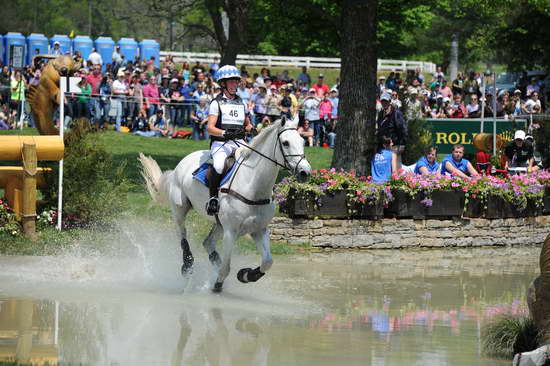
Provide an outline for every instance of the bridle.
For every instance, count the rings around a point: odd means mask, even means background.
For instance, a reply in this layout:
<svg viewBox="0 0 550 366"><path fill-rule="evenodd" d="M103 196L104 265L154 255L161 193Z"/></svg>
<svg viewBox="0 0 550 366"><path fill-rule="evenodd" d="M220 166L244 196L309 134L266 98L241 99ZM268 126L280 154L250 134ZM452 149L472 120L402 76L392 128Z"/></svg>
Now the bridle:
<svg viewBox="0 0 550 366"><path fill-rule="evenodd" d="M278 145L284 160L283 164L279 163L277 160L262 153L246 144L240 143L234 139L233 141L238 146L244 146L278 166L286 170L291 171L296 174L299 165L302 160L305 159L305 154L285 154L280 139L281 135L286 131L297 130L294 128L285 128L278 132L276 144L274 148L273 155L274 157ZM220 188L220 192L228 194L249 205L263 205L271 203L272 199L251 200L243 196L239 193L231 189L233 181L242 165L246 159L243 159L237 163L238 165L232 176L228 188ZM291 157L300 157L300 158L293 170L290 164L288 158ZM216 215L216 219L219 223L218 215Z"/></svg>

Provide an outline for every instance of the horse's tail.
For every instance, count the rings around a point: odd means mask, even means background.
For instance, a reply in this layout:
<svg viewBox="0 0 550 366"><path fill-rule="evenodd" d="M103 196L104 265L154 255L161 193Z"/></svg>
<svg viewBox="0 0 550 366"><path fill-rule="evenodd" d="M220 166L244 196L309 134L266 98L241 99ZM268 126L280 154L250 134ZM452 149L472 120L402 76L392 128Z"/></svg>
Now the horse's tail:
<svg viewBox="0 0 550 366"><path fill-rule="evenodd" d="M540 267L541 277L543 277L546 279L550 280L550 234L549 234L546 239L543 245L540 256Z"/></svg>
<svg viewBox="0 0 550 366"><path fill-rule="evenodd" d="M166 171L163 173L155 160L149 156L145 156L141 152L138 159L142 166L141 174L145 181L148 190L153 200L158 203L163 204L168 204L168 196L167 183L173 171L172 170Z"/></svg>

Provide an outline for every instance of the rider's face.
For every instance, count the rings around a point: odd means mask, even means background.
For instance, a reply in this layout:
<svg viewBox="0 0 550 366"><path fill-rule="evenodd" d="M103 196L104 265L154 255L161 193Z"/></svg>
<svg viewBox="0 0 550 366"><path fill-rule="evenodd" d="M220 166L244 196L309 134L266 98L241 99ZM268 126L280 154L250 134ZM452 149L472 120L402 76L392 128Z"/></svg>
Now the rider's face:
<svg viewBox="0 0 550 366"><path fill-rule="evenodd" d="M226 81L226 88L228 92L230 95L234 95L236 93L238 85L239 85L239 80L235 79L230 79Z"/></svg>

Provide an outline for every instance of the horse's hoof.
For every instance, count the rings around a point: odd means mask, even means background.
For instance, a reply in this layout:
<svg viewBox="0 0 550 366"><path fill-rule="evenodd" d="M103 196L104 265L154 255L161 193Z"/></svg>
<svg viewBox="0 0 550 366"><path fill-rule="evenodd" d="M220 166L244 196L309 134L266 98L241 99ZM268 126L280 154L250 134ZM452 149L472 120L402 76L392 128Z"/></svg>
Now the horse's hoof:
<svg viewBox="0 0 550 366"><path fill-rule="evenodd" d="M222 292L223 282L216 282L213 287L212 292L217 293L218 293Z"/></svg>
<svg viewBox="0 0 550 366"><path fill-rule="evenodd" d="M219 268L221 265L221 260L218 253L214 250L209 256L209 259L212 265Z"/></svg>
<svg viewBox="0 0 550 366"><path fill-rule="evenodd" d="M181 267L181 272L184 277L189 275L193 273L193 268L191 263L191 265L187 265L184 263Z"/></svg>
<svg viewBox="0 0 550 366"><path fill-rule="evenodd" d="M244 268L240 270L239 271L237 274L237 278L240 282L244 283L248 283L249 281L248 277L249 273L253 270L250 268Z"/></svg>

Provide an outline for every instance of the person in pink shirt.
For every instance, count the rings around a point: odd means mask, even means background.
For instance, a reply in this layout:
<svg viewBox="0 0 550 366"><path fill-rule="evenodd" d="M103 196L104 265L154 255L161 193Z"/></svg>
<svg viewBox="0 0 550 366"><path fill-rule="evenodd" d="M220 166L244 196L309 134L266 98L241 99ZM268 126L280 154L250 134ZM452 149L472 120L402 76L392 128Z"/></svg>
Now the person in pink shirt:
<svg viewBox="0 0 550 366"><path fill-rule="evenodd" d="M329 93L329 88L327 84L324 84L324 74L319 74L319 75L317 83L313 85L312 86L311 88L315 89L316 93L317 96L321 98L327 94Z"/></svg>
<svg viewBox="0 0 550 366"><path fill-rule="evenodd" d="M91 113L91 118L93 123L98 123L100 120L102 115L101 108L99 101L99 88L103 77L101 73L101 65L98 64L93 66L93 72L85 76L86 82L92 86L91 94L92 93L90 101Z"/></svg>
<svg viewBox="0 0 550 366"><path fill-rule="evenodd" d="M146 106L148 114L148 117L155 115L156 111L160 108L159 95L159 89L156 83L156 77L152 75L149 79L149 83L143 88L143 96L146 102Z"/></svg>
<svg viewBox="0 0 550 366"><path fill-rule="evenodd" d="M440 94L444 96L442 97L448 97L446 98L452 99L453 95L452 89L447 85L447 81L444 79L442 80L442 84L440 87Z"/></svg>
<svg viewBox="0 0 550 366"><path fill-rule="evenodd" d="M320 118L327 122L332 118L332 103L328 98L328 93L326 93L321 101L319 107L320 114Z"/></svg>

